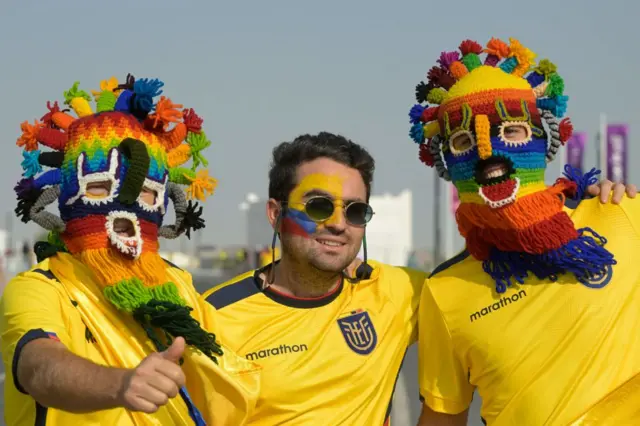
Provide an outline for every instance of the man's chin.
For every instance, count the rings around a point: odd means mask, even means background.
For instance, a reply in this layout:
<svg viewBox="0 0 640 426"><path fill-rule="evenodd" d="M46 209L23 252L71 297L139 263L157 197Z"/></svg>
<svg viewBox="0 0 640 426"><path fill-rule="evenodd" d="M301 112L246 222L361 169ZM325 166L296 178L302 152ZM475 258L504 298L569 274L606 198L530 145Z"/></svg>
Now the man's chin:
<svg viewBox="0 0 640 426"><path fill-rule="evenodd" d="M316 257L309 262L317 269L322 272L338 274L346 270L349 265L355 260L355 256L346 259L342 258L338 259L335 258L331 259L325 259L322 257Z"/></svg>

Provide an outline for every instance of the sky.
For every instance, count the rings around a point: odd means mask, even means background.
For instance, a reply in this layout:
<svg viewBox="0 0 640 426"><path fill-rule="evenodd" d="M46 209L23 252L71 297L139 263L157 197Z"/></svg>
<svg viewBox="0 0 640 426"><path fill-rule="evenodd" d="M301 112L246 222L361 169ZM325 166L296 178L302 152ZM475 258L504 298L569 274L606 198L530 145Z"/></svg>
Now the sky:
<svg viewBox="0 0 640 426"><path fill-rule="evenodd" d="M195 109L204 119L204 129L213 143L207 152L210 174L219 180L217 191L205 204L206 227L199 241L216 245L245 243L247 219L238 207L250 191L265 199L271 150L279 142L291 140L302 133L337 132L365 146L377 160L373 194L398 193L407 187L414 192L414 247L429 247L432 243L433 185L434 171L419 163L417 145L408 138L408 111L415 102L414 89L443 50L455 50L463 39L473 39L484 45L491 37L516 38L543 58L554 61L565 80L570 101L568 113L576 129L589 132L591 145L586 158L587 166L595 165L595 140L600 112L612 122L629 123L631 131L630 165L637 164L640 152L635 145L640 125L638 114L640 57L638 53L640 3L629 0L505 2L501 1L306 1L130 1L112 0L108 2L24 0L0 3L0 92L2 101L0 127L4 140L0 149L0 211L7 227L10 218L17 238L31 238L40 231L36 224L22 225L12 213L16 204L13 189L21 174L21 149L15 146L22 122L43 116L47 100L64 101L62 94L77 80L85 91L99 88L99 82L114 75L123 81L128 72L137 77L159 78L165 82L165 94L176 102ZM640 172L631 166L628 181L638 183ZM559 175L559 163L550 168L549 175Z"/></svg>

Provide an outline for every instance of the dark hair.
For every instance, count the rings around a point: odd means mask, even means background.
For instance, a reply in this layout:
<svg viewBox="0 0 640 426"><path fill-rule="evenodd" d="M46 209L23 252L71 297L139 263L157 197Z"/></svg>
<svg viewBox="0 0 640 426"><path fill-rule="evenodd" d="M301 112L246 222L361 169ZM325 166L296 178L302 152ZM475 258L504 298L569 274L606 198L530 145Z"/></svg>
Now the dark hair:
<svg viewBox="0 0 640 426"><path fill-rule="evenodd" d="M358 170L366 186L367 202L370 196L375 163L371 155L361 146L342 136L326 132L322 132L316 135L307 134L299 136L291 142L283 142L274 148L272 161L269 173L269 197L281 201L286 200L296 184L296 175L297 169L301 164L320 158L328 158L346 166Z"/></svg>

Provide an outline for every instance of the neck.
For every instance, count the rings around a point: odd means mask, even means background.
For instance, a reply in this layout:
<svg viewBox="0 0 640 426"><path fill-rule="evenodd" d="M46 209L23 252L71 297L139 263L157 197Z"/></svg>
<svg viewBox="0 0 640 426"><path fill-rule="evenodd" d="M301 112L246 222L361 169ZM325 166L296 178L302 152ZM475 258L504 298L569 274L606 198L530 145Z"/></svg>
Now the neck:
<svg viewBox="0 0 640 426"><path fill-rule="evenodd" d="M271 267L275 269L275 279L271 286L274 289L284 294L295 297L304 298L315 298L324 296L330 293L340 285L342 273L325 272L308 265L303 265L287 256L283 256L276 268L273 264Z"/></svg>

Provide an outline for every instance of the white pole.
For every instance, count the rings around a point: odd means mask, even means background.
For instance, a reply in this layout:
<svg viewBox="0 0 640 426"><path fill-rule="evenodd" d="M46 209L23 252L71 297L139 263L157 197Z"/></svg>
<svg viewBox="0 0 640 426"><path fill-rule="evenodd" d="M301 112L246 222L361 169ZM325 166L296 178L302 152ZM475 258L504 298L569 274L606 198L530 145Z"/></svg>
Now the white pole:
<svg viewBox="0 0 640 426"><path fill-rule="evenodd" d="M602 113L600 115L599 144L598 158L599 160L599 167L601 171L601 179L604 180L608 179L608 175L607 152L607 119L606 114Z"/></svg>
<svg viewBox="0 0 640 426"><path fill-rule="evenodd" d="M453 214L452 209L452 191L456 191L452 183L447 183L446 186L447 189L446 194L446 212L444 218L445 239L444 249L444 253L445 259L450 259L453 255L453 236L455 231L454 226Z"/></svg>
<svg viewBox="0 0 640 426"><path fill-rule="evenodd" d="M559 173L559 177L563 177L564 175L564 170L565 166L568 162L569 157L568 154L568 148L566 145L562 147L561 146L560 151L558 156L560 172Z"/></svg>

